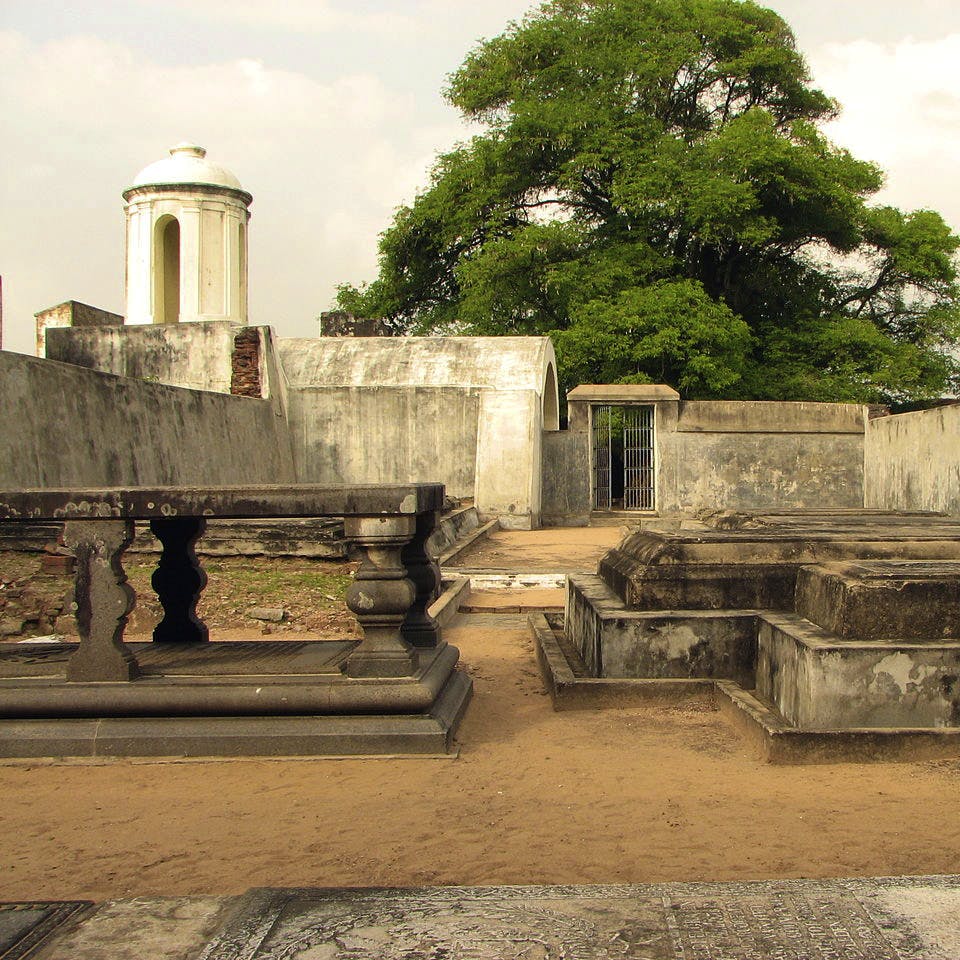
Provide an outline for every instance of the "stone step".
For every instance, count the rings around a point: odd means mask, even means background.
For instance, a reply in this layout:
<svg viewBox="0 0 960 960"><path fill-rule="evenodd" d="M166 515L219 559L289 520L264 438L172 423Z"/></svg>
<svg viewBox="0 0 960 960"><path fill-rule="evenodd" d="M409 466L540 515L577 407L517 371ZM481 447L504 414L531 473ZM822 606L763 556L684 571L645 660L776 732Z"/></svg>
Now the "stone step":
<svg viewBox="0 0 960 960"><path fill-rule="evenodd" d="M877 640L895 639L914 640L960 638L960 561L863 560L820 564L798 570L795 605L798 614L842 639Z"/></svg>
<svg viewBox="0 0 960 960"><path fill-rule="evenodd" d="M565 594L563 589L545 589L529 588L516 590L495 590L473 591L468 600L460 605L460 613L518 613L535 610L563 611Z"/></svg>

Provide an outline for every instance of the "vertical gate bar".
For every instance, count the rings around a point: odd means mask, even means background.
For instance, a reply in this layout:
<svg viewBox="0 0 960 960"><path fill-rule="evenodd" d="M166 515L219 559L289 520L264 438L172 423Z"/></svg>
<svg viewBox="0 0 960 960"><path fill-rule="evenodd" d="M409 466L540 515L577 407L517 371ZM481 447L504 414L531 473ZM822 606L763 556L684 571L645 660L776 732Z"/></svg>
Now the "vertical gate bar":
<svg viewBox="0 0 960 960"><path fill-rule="evenodd" d="M595 509L611 509L611 432L610 428L611 408L607 405L597 405L592 408L593 418L593 456L594 490L593 505Z"/></svg>
<svg viewBox="0 0 960 960"><path fill-rule="evenodd" d="M644 406L623 407L624 431L624 509L655 510L654 427L654 406Z"/></svg>

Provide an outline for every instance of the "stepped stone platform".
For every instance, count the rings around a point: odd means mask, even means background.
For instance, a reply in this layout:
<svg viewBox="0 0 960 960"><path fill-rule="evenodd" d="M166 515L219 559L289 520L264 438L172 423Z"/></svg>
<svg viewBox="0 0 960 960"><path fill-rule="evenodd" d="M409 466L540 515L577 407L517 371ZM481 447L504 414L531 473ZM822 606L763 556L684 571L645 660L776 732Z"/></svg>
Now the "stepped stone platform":
<svg viewBox="0 0 960 960"><path fill-rule="evenodd" d="M720 516L694 530L640 531L629 535L600 561L598 574L570 575L564 621L565 642L557 643L556 631L533 617L542 667L556 699L583 705L586 689L599 696L605 680L622 695L631 685L670 684L675 688L711 681L720 695L741 710L767 741L786 732L803 733L813 754L826 742L854 746L902 734L903 751L911 738L952 755L960 748L960 565L960 522L936 515L842 511L828 514L802 513Z"/></svg>

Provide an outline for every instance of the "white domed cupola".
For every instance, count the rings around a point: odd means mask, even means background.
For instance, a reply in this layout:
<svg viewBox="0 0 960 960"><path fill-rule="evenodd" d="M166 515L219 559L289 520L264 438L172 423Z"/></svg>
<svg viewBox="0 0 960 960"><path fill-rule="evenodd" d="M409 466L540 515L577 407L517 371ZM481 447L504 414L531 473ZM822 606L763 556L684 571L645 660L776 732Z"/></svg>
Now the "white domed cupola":
<svg viewBox="0 0 960 960"><path fill-rule="evenodd" d="M170 156L144 167L124 193L126 221L126 324L142 324L216 320L247 323L247 233L252 197L228 169L207 159L204 148L186 142L169 149Z"/></svg>

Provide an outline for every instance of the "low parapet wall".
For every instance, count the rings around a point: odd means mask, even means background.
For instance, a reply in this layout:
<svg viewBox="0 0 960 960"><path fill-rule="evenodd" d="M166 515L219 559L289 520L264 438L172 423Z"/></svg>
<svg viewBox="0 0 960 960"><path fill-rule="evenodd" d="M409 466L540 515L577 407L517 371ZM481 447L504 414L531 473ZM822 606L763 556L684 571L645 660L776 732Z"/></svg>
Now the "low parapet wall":
<svg viewBox="0 0 960 960"><path fill-rule="evenodd" d="M689 401L678 404L676 427L671 436L669 417L665 418L662 440L665 509L669 510L670 491L676 489L676 507L685 513L706 509L766 509L855 508L863 506L863 439L866 410L861 405L846 404L766 402ZM670 465L675 464L675 488L669 482Z"/></svg>
<svg viewBox="0 0 960 960"><path fill-rule="evenodd" d="M885 417L869 421L865 439L865 504L868 508L902 510L928 510L960 515L960 403L928 410Z"/></svg>
<svg viewBox="0 0 960 960"><path fill-rule="evenodd" d="M76 485L133 486L290 483L296 480L289 433L286 422L269 401L192 390L112 375L67 364L0 351L0 485L11 489Z"/></svg>

